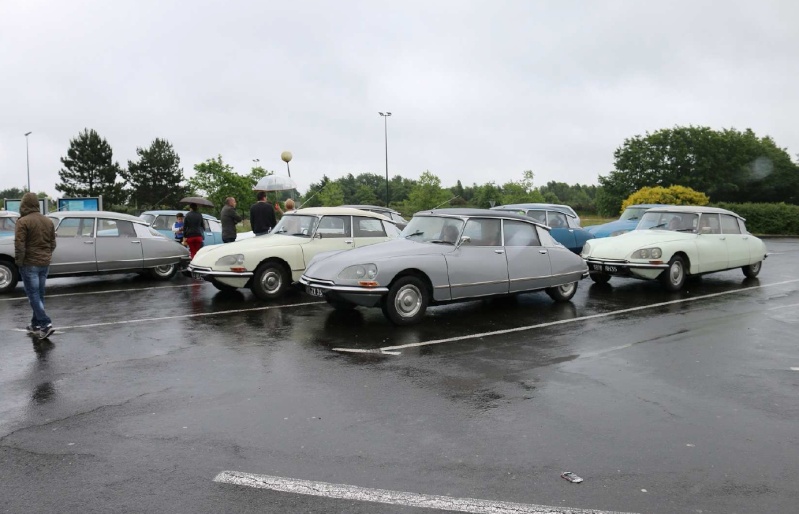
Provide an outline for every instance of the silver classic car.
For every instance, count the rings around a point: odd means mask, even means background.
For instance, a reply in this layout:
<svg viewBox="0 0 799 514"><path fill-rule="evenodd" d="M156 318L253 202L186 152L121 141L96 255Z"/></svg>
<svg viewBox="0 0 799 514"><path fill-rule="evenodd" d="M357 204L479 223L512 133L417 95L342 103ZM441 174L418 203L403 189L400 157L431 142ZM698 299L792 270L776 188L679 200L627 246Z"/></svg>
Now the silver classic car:
<svg viewBox="0 0 799 514"><path fill-rule="evenodd" d="M479 209L441 209L416 213L398 239L364 248L319 256L311 262L300 280L310 295L324 298L337 309L346 309L356 306L381 307L385 316L395 324L404 325L420 322L428 305L486 297L543 290L556 301L569 301L575 293L578 281L588 275L584 261L552 238L548 228L526 216L511 212Z"/></svg>
<svg viewBox="0 0 799 514"><path fill-rule="evenodd" d="M49 277L132 272L146 272L158 279L168 280L174 276L178 269L187 265L190 260L188 249L152 229L140 218L124 214L102 211L68 211L48 214L56 229L56 247L49 270ZM10 292L17 284L20 277L14 261L14 237L0 237L0 293Z"/></svg>

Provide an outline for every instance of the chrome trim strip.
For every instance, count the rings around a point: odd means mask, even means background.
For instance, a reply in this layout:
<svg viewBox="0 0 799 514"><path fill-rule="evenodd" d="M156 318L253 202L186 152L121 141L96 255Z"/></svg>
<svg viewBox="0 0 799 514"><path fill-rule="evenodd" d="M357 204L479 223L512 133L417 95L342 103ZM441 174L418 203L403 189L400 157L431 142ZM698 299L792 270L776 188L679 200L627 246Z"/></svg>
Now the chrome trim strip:
<svg viewBox="0 0 799 514"><path fill-rule="evenodd" d="M627 261L606 261L587 259L585 260L589 267L593 264L601 265L614 266L627 269L666 269L669 267L668 263L660 264L638 263L634 263Z"/></svg>
<svg viewBox="0 0 799 514"><path fill-rule="evenodd" d="M506 283L508 280L499 280L497 281L492 281L476 282L470 283L452 284L451 283L449 287L453 288L458 287L469 287L486 285L490 285Z"/></svg>
<svg viewBox="0 0 799 514"><path fill-rule="evenodd" d="M194 267L190 264L187 269L191 273L204 276L220 277L243 278L253 277L253 272L234 272L216 271L208 268L198 267Z"/></svg>

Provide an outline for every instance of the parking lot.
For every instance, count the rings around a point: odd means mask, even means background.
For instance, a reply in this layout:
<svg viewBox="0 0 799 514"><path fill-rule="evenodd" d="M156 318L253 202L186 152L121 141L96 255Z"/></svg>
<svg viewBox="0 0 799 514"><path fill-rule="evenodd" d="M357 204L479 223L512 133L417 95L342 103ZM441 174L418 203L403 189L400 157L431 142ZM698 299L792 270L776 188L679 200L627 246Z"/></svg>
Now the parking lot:
<svg viewBox="0 0 799 514"><path fill-rule="evenodd" d="M3 357L0 361L0 506L3 512L433 512L444 509L472 512L557 512L716 513L747 512L794 513L799 502L799 349L796 332L799 327L799 239L767 239L770 254L758 279L745 279L739 269L693 279L682 293L666 293L658 283L615 278L606 286L583 280L572 302L558 305L543 293L430 308L422 324L403 328L391 325L376 308L342 312L298 291L277 304L258 300L248 291L220 292L209 284L180 276L167 283L132 275L49 280L47 309L58 331L49 342L34 343L24 330L31 313L21 285L0 300ZM559 476L570 470L585 480L577 485Z"/></svg>

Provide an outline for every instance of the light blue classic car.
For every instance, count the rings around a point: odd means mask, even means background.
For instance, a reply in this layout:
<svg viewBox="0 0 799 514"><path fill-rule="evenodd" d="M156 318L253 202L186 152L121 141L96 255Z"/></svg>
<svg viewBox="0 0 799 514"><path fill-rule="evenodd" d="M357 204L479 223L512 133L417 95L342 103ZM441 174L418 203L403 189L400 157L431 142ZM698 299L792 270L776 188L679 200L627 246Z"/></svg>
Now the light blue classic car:
<svg viewBox="0 0 799 514"><path fill-rule="evenodd" d="M641 217L645 211L652 208L665 206L662 204L637 204L628 206L623 212L618 220L599 225L591 225L584 228L596 238L612 237L626 233L635 229Z"/></svg>
<svg viewBox="0 0 799 514"><path fill-rule="evenodd" d="M524 203L522 204L513 204L494 207L491 210L503 210L522 213L550 227L552 237L557 241L576 254L580 253L586 241L596 237L581 227L579 218L572 208L566 205L535 203Z"/></svg>
<svg viewBox="0 0 799 514"><path fill-rule="evenodd" d="M548 228L523 215L509 211L460 208L417 212L398 239L348 251L322 254L311 261L300 280L310 295L324 298L336 309L348 309L356 306L381 307L385 316L394 324L405 325L420 322L428 305L543 290L555 301L569 301L576 292L577 282L589 274L585 262L553 239Z"/></svg>
<svg viewBox="0 0 799 514"><path fill-rule="evenodd" d="M152 210L141 213L139 217L144 220L153 228L170 239L174 239L174 235L172 227L176 221L176 216L179 212L185 215L187 211L183 210ZM204 221L204 227L205 237L203 245L206 246L222 244L222 233L221 222L214 216L207 214L202 214Z"/></svg>

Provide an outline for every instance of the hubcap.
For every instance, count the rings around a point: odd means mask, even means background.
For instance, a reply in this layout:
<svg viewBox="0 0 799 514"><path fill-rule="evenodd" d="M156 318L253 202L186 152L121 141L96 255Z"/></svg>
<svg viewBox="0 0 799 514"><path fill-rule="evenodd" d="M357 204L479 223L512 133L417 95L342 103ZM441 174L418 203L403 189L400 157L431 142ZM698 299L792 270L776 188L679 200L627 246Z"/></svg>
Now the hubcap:
<svg viewBox="0 0 799 514"><path fill-rule="evenodd" d="M12 280L13 275L10 269L5 266L0 266L0 288L7 287Z"/></svg>
<svg viewBox="0 0 799 514"><path fill-rule="evenodd" d="M569 295L576 286L575 282L570 284L566 284L559 287L561 294L565 296Z"/></svg>
<svg viewBox="0 0 799 514"><path fill-rule="evenodd" d="M422 295L420 290L416 287L412 285L405 285L397 294L394 303L396 310L403 318L412 317L418 313L421 308L422 302Z"/></svg>
<svg viewBox="0 0 799 514"><path fill-rule="evenodd" d="M680 282L682 278L683 270L680 262L674 262L670 268L670 272L671 282L676 285Z"/></svg>
<svg viewBox="0 0 799 514"><path fill-rule="evenodd" d="M762 262L758 262L756 263L751 265L750 267L753 272L758 272L761 266Z"/></svg>
<svg viewBox="0 0 799 514"><path fill-rule="evenodd" d="M163 265L155 268L156 273L160 275L166 276L170 273L172 269L172 265Z"/></svg>
<svg viewBox="0 0 799 514"><path fill-rule="evenodd" d="M274 293L280 288L281 284L281 279L280 274L273 270L270 270L263 274L261 282L264 290L270 293Z"/></svg>

